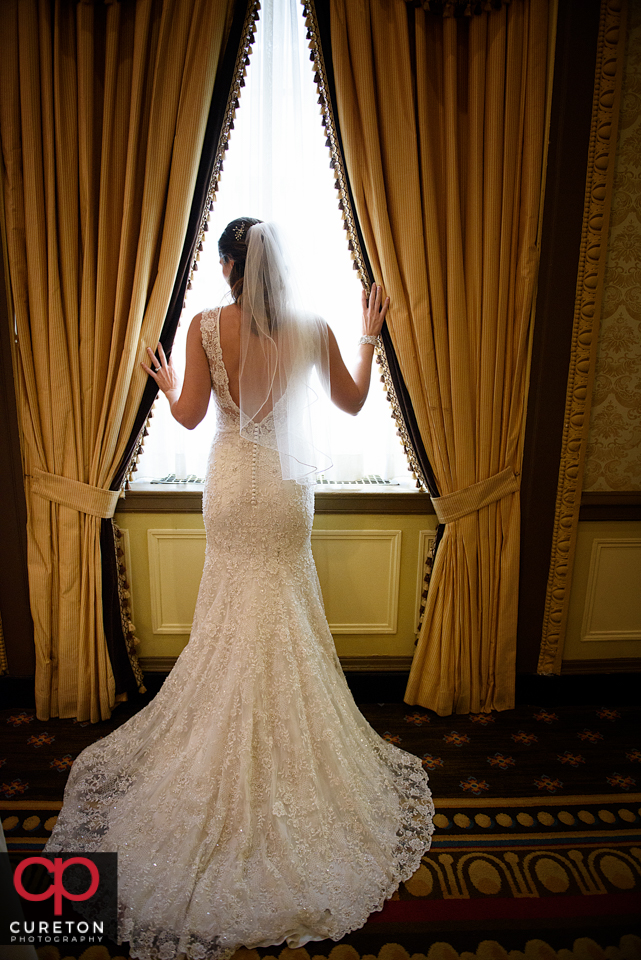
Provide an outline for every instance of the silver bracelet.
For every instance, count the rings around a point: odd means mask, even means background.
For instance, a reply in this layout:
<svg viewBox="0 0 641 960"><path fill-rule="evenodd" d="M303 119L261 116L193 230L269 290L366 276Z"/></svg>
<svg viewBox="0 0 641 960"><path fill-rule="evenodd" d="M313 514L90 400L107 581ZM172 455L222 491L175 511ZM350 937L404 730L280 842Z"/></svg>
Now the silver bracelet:
<svg viewBox="0 0 641 960"><path fill-rule="evenodd" d="M362 335L357 343L362 344L369 344L375 347L380 345L380 336Z"/></svg>

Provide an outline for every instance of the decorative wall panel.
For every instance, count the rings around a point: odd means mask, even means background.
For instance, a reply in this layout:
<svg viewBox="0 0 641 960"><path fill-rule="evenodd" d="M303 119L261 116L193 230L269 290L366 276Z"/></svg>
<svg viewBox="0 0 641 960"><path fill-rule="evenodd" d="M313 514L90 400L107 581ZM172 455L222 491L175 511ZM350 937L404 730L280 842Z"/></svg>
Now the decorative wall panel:
<svg viewBox="0 0 641 960"><path fill-rule="evenodd" d="M610 539L595 539L593 543L581 640L586 641L602 641L641 640L641 539Z"/></svg>
<svg viewBox="0 0 641 960"><path fill-rule="evenodd" d="M397 630L402 531L398 530L325 530L312 532L312 546L330 628L333 634L394 634ZM189 634L204 560L205 530L148 529L147 533L152 629L153 634Z"/></svg>
<svg viewBox="0 0 641 960"><path fill-rule="evenodd" d="M630 3L629 9L618 139L599 342L583 488L587 491L641 491L641 3Z"/></svg>
<svg viewBox="0 0 641 960"><path fill-rule="evenodd" d="M204 563L206 538L204 530L149 529L147 533L148 540L152 630L154 634L190 634L196 600Z"/></svg>
<svg viewBox="0 0 641 960"><path fill-rule="evenodd" d="M312 532L312 548L321 586L329 626L332 634L394 634L397 629L401 543L401 530L321 530Z"/></svg>

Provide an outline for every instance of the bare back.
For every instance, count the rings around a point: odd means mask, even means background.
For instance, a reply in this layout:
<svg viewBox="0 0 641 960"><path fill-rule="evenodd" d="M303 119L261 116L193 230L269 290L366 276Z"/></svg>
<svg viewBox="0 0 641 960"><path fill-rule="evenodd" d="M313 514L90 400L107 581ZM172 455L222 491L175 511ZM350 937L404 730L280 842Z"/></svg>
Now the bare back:
<svg viewBox="0 0 641 960"><path fill-rule="evenodd" d="M179 401L172 404L172 415L191 430L203 419L208 406L211 389L209 367L202 345L200 329L201 314L196 314L188 331L185 378ZM219 337L223 363L227 374L230 396L236 406L240 407L239 375L240 371L240 335L242 315L241 308L236 302L221 308L219 318ZM358 396L359 391L343 361L332 330L328 326L331 393L331 399L341 409L352 414L358 413L366 394ZM257 363L259 368L262 361L262 354L246 358L246 364ZM267 416L273 407L270 402L262 406L262 416ZM259 380L263 372L258 368L255 374ZM370 356L368 366L367 383L369 379ZM150 369L145 367L148 373L154 375Z"/></svg>
<svg viewBox="0 0 641 960"><path fill-rule="evenodd" d="M226 370L229 383L229 393L235 404L240 408L240 333L242 318L242 310L237 302L221 308L219 319L219 337L223 361ZM265 376L265 356L262 349L251 349L251 343L243 362L245 375L251 383L258 384ZM269 396L262 405L260 409L260 416L256 414L256 423L260 421L269 415L273 408L274 397L270 391ZM276 336L273 343L277 343Z"/></svg>
<svg viewBox="0 0 641 960"><path fill-rule="evenodd" d="M233 303L221 309L219 320L219 330L220 342L224 365L227 372L229 383L229 392L235 404L239 406L239 375L240 353L240 332L241 310L237 303Z"/></svg>

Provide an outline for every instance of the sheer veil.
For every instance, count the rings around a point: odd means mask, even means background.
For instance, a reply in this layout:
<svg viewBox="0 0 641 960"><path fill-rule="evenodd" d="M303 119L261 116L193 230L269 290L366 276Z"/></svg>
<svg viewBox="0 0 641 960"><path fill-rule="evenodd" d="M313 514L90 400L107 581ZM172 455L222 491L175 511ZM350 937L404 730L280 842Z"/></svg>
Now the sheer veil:
<svg viewBox="0 0 641 960"><path fill-rule="evenodd" d="M320 388L330 394L328 330L325 320L302 310L298 301L295 281L280 235L274 224L259 222L247 230L247 248L242 295L240 299L241 313L239 384L240 432L248 440L278 451L283 479L314 483L317 474L332 466L324 425L315 413L314 406Z"/></svg>

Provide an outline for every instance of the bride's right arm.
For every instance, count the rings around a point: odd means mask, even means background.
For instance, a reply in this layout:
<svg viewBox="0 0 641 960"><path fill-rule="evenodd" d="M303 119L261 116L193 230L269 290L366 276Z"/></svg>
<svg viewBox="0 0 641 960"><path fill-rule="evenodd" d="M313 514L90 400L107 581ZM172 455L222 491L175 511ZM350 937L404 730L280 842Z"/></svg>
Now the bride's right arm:
<svg viewBox="0 0 641 960"><path fill-rule="evenodd" d="M178 378L174 370L171 360L167 361L161 344L158 344L159 368L156 364L156 359L151 349L147 348L153 368L141 363L142 367L156 382L169 401L172 416L187 429L194 429L203 419L207 411L211 392L211 383L209 365L202 343L201 330L201 314L197 314L192 320L187 334L185 376L181 391Z"/></svg>

